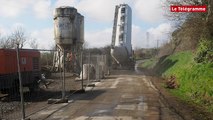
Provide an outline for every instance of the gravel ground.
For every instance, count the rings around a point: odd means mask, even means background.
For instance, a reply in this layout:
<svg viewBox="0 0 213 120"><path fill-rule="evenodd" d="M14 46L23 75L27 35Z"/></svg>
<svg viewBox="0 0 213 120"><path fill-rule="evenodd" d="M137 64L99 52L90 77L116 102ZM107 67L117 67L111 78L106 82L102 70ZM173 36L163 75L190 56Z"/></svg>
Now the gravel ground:
<svg viewBox="0 0 213 120"><path fill-rule="evenodd" d="M26 114L25 112L26 117L46 107L50 106L50 104L47 104L47 100L51 98L60 98L62 93L61 94L62 83L60 79L60 74L56 73L53 73L51 77L51 78L46 80L47 85L47 89L43 84L40 85L40 89L32 93L31 92L30 93L28 88L24 88L24 94L25 108ZM2 101L0 101L0 120L13 120L20 119L21 117L20 100L20 96L18 95L9 95L5 97L1 97ZM67 95L71 94L71 92L81 89L81 81L77 81L73 80L75 79L72 74L66 74L65 82L66 84L65 88L66 94ZM87 81L83 81L86 83L87 83ZM3 96L2 93L1 96Z"/></svg>
<svg viewBox="0 0 213 120"><path fill-rule="evenodd" d="M112 75L107 78L95 83L95 87L87 90L85 94L77 94L73 95L68 98L71 102L63 104L58 104L47 108L38 112L30 117L31 120L183 120L180 116L174 112L170 110L170 108L164 104L162 100L160 99L160 95L157 89L153 85L150 80L150 77L142 75L138 75L131 71L120 70L118 71L112 71Z"/></svg>

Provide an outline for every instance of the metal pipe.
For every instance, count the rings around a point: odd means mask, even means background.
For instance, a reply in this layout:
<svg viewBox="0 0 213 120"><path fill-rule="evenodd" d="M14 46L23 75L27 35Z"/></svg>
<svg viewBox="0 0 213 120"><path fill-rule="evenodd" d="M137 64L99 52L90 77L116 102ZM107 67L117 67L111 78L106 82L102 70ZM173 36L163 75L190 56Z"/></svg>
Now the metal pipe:
<svg viewBox="0 0 213 120"><path fill-rule="evenodd" d="M81 69L82 79L81 83L82 81L81 85L82 83L82 91L84 89L83 86L83 51L81 51Z"/></svg>
<svg viewBox="0 0 213 120"><path fill-rule="evenodd" d="M89 58L88 64L89 62L88 69L88 84L90 80L90 51L89 53L89 57L88 60Z"/></svg>
<svg viewBox="0 0 213 120"><path fill-rule="evenodd" d="M63 74L62 87L62 99L65 99L65 50L63 50Z"/></svg>
<svg viewBox="0 0 213 120"><path fill-rule="evenodd" d="M97 63L96 62L97 66L97 70L96 74L98 74L96 76L98 77L95 79L99 81L100 79L100 75L99 71L100 73L99 68L99 62L101 62L99 58L101 56L97 55L96 59Z"/></svg>
<svg viewBox="0 0 213 120"><path fill-rule="evenodd" d="M21 100L21 108L22 118L20 119L24 120L25 118L25 111L24 102L23 93L22 80L20 66L20 61L19 48L19 44L17 44L17 50L16 48L17 56L17 65L18 69L19 81L19 86L20 90L19 88Z"/></svg>
<svg viewBox="0 0 213 120"><path fill-rule="evenodd" d="M63 81L62 76L62 70L61 65L62 67L61 62L61 56L60 51L58 51L59 61L58 70L59 68L60 76L60 80ZM63 87L61 88L63 89ZM59 48L58 47L58 49L59 49ZM62 86L63 86L63 85L62 84ZM64 90L62 90L62 91L63 91Z"/></svg>

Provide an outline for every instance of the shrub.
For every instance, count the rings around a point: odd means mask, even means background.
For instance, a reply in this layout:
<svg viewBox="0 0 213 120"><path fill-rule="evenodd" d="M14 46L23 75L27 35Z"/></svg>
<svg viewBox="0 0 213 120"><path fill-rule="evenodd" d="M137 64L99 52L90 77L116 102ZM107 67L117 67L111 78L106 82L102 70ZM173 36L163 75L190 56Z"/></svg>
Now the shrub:
<svg viewBox="0 0 213 120"><path fill-rule="evenodd" d="M202 38L199 43L199 44L196 54L195 61L199 63L206 62L204 63L209 62L213 62L213 40L211 39Z"/></svg>

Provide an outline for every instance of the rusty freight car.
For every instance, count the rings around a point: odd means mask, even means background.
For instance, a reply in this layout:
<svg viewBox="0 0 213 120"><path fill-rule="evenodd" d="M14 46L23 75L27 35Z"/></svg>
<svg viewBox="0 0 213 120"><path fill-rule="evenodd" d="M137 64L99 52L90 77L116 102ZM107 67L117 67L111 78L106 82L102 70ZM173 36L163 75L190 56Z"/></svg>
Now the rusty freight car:
<svg viewBox="0 0 213 120"><path fill-rule="evenodd" d="M16 91L17 93L19 86L19 81L17 63L17 57L16 50L14 49L0 49L0 90L3 91L7 91L12 89ZM38 85L38 80L39 80L41 75L40 74L40 52L36 50L22 49L20 51L20 66L22 78L22 83L24 87L29 87L29 88L32 92Z"/></svg>

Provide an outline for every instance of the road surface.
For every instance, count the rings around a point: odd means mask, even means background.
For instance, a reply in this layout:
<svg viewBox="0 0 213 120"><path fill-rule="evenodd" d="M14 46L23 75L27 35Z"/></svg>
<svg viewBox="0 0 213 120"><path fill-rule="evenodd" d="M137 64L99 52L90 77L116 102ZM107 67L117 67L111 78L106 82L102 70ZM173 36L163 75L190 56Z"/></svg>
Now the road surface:
<svg viewBox="0 0 213 120"><path fill-rule="evenodd" d="M149 76L140 75L132 73L131 75L129 71L125 71L118 74L111 75L105 79L101 80L101 82L96 82L96 87L91 87L86 89L86 93L82 94L75 94L69 97L69 103L55 104L29 117L32 120L43 120L41 119L50 120L182 120L182 118L178 115L172 111L165 105L163 100L159 94L158 90L153 85L150 80Z"/></svg>

